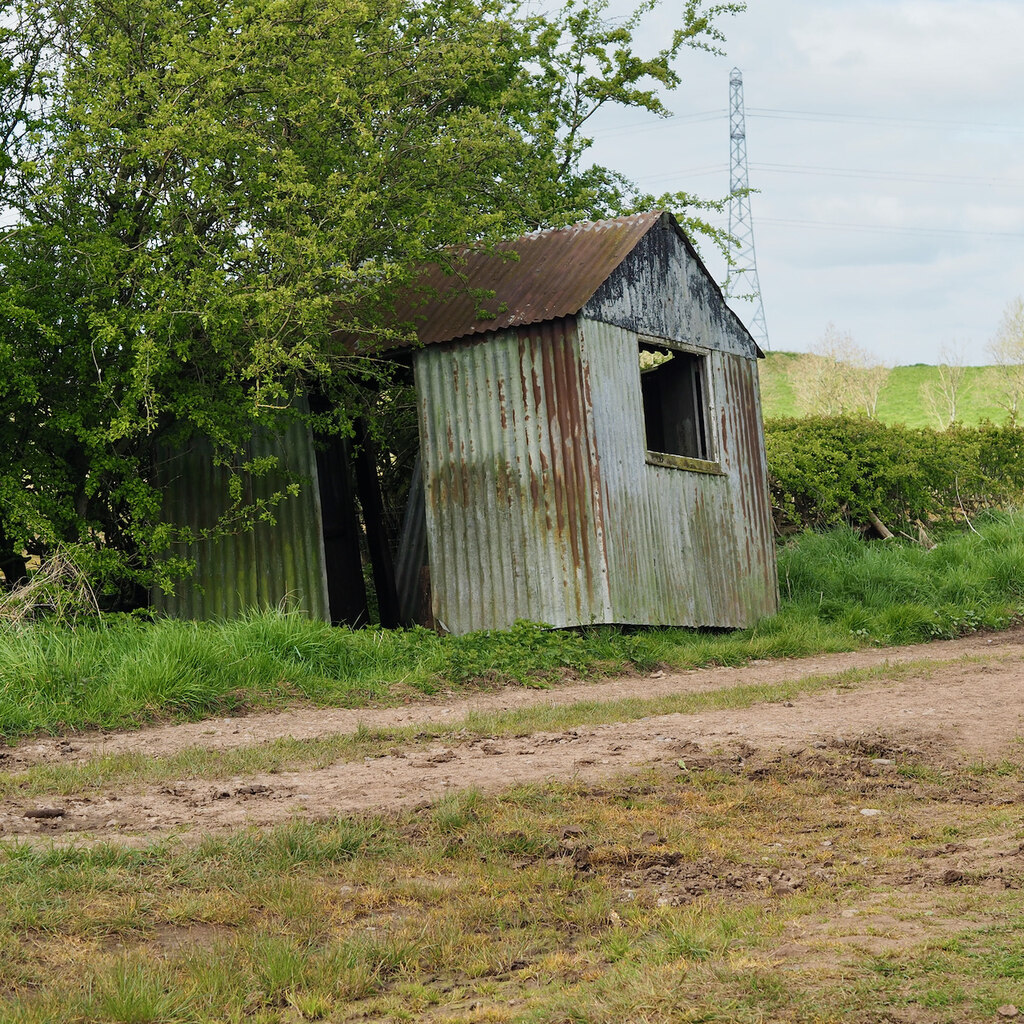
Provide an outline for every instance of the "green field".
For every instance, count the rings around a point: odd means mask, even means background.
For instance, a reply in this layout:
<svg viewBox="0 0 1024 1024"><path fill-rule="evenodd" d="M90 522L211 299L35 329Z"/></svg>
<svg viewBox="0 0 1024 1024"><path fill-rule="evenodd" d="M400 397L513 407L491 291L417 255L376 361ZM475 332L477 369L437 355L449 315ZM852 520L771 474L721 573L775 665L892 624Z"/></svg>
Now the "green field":
<svg viewBox="0 0 1024 1024"><path fill-rule="evenodd" d="M882 422L904 424L911 427L938 427L936 419L930 412L921 395L922 385L938 381L938 366L915 364L894 367L879 396L878 417ZM769 352L760 367L763 410L766 419L801 415L788 374L789 367L801 356L797 352ZM1007 418L1006 410L998 404L996 383L998 368L993 366L966 367L966 383L960 401L962 411L957 420L968 425L975 425L986 419L1002 424Z"/></svg>

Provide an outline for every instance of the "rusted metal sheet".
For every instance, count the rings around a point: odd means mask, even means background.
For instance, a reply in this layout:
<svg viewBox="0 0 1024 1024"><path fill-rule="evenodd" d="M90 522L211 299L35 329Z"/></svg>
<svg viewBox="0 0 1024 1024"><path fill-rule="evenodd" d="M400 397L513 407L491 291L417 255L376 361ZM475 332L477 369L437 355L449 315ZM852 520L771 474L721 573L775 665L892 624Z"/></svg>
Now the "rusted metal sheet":
<svg viewBox="0 0 1024 1024"><path fill-rule="evenodd" d="M665 215L658 211L596 222L587 222L562 229L538 231L498 246L495 253L469 249L451 253L452 263L446 268L430 263L398 304L396 320L415 324L419 343L429 345L463 337L544 322L576 313L655 224ZM480 298L480 291L494 291L494 298ZM481 316L482 308L490 315Z"/></svg>
<svg viewBox="0 0 1024 1024"><path fill-rule="evenodd" d="M430 346L415 356L434 615L439 624L453 632L507 627L520 618L560 625L610 621L611 610L604 554L602 493L588 382L580 359L575 323L570 319L496 333L484 342Z"/></svg>
<svg viewBox="0 0 1024 1024"><path fill-rule="evenodd" d="M719 410L722 432L740 439L730 443L730 474L736 482L738 502L734 504L737 535L744 538L740 553L750 591L750 599L754 604L762 594L762 614L772 614L778 610L777 565L770 500L757 362L744 363L734 359L725 359L725 387L731 401Z"/></svg>
<svg viewBox="0 0 1024 1024"><path fill-rule="evenodd" d="M579 324L586 367L591 383L603 497L605 543L613 618L616 622L705 626L746 626L777 609L773 542L768 507L755 360L713 349L716 337L700 336L688 340L706 350L713 453L720 473L695 472L647 463L636 333L616 325L581 319Z"/></svg>
<svg viewBox="0 0 1024 1024"><path fill-rule="evenodd" d="M196 561L195 575L179 582L173 595L165 595L157 589L151 596L154 609L177 618L214 619L234 617L250 609L280 606L301 609L316 618L329 620L320 504L315 454L307 427L297 421L279 436L261 435L254 439L245 458L276 455L283 469L260 477L242 476L245 502L268 498L292 479L299 480L300 494L284 498L272 511L277 523L261 522L252 529L176 547L175 553ZM188 451L166 456L160 468L165 518L196 533L211 527L230 506L228 469L214 465L209 446L198 441Z"/></svg>

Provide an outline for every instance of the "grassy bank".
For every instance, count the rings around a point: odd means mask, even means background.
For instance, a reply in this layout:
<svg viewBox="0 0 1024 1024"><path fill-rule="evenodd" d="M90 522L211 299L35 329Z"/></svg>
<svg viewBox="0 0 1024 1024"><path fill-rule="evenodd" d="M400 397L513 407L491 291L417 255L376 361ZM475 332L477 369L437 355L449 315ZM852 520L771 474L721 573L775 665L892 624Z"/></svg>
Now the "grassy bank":
<svg viewBox="0 0 1024 1024"><path fill-rule="evenodd" d="M146 622L115 618L71 629L42 624L0 632L0 734L9 738L41 730L127 727L160 718L191 718L279 706L298 700L324 705L358 706L502 680L542 686L569 672L597 675L663 664L673 669L851 649L864 645L910 643L1006 625L1024 611L1024 515L995 518L971 533L952 537L930 552L908 543L866 544L850 531L801 535L779 553L781 612L750 629L724 634L675 629L554 631L526 623L505 631L444 638L425 630L340 630L287 614L263 613L224 623Z"/></svg>
<svg viewBox="0 0 1024 1024"><path fill-rule="evenodd" d="M879 395L877 414L882 423L903 424L909 427L938 427L935 417L930 411L920 392L925 385L935 386L939 380L938 366L917 364L894 367ZM966 368L966 378L959 401L958 421L966 425L976 425L986 419L999 424L1007 419L1007 411L1000 405L999 370L993 366L972 366ZM801 415L789 374L800 355L790 352L771 352L761 368L761 395L765 418L791 417Z"/></svg>

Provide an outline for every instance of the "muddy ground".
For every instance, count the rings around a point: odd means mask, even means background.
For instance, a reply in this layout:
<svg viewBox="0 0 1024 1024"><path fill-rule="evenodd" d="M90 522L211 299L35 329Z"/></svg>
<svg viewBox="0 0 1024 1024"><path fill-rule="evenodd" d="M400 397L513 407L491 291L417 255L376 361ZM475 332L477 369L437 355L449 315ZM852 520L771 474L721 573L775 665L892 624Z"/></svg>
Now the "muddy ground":
<svg viewBox="0 0 1024 1024"><path fill-rule="evenodd" d="M315 769L258 774L217 781L186 779L158 785L128 785L69 796L15 797L0 802L0 834L147 841L169 832L200 834L277 823L299 814L317 818L361 811L402 809L432 801L455 789L472 786L488 793L510 785L576 778L588 783L645 766L739 764L749 770L790 757L796 765L824 750L862 751L869 775L884 775L899 758L919 757L935 763L998 759L1016 751L1024 729L1024 628L936 643L675 673L659 672L541 690L512 688L396 708L349 710L309 709L120 732L30 740L0 753L0 772L18 772L38 763L80 763L104 755L137 752L164 757L194 746L220 750L263 744L280 737L310 738L354 731L360 725L373 728L457 721L471 711L490 712L543 704L658 696L785 681L881 667L881 676L853 685L839 678L834 688L785 703L767 703L745 709L659 716L624 723L502 738L474 737L458 744L396 748L387 755ZM885 666L903 666L888 677Z"/></svg>

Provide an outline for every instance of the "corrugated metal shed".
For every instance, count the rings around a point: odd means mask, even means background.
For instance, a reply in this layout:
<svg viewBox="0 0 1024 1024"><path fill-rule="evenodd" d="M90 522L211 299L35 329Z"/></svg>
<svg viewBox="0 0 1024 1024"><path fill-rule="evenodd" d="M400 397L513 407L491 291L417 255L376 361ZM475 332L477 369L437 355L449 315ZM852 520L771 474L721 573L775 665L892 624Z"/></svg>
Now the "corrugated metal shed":
<svg viewBox="0 0 1024 1024"><path fill-rule="evenodd" d="M418 401L425 525L434 620L454 632L507 627L520 618L566 626L594 623L745 626L777 608L777 587L757 377L757 345L734 314L671 214L655 212L527 235L499 248L517 259L470 249L453 258L453 275L428 266L399 308L399 320L417 320L420 345L412 353ZM308 485L279 508L277 523L181 552L196 557L198 586L155 603L173 614L211 618L291 596L313 616L329 619L318 467L309 432L297 424L280 437L253 439L253 455L272 452ZM183 455L166 493L170 518L199 531L225 507L226 476L199 450ZM688 421L700 451L647 448L677 435L650 432L649 422L689 393ZM677 359L669 373L641 377L641 348ZM402 578L417 582L418 556L401 562ZM277 480L251 481L254 497L276 489ZM342 478L328 468L322 477L327 489ZM354 498L345 503L355 524Z"/></svg>
<svg viewBox="0 0 1024 1024"><path fill-rule="evenodd" d="M538 233L510 244L525 256L497 281L485 275L492 262L471 263L467 286L492 288L511 299L500 329L482 327L456 293L450 309L440 302L420 329L423 347L414 353L427 500L426 509L435 619L454 632L507 626L520 617L562 626L602 622L712 626L748 626L778 606L757 377L758 349L669 215L648 214L567 231ZM638 348L640 342L681 346L704 361L711 451L704 460L666 458L647 451ZM558 266L572 252L570 283L558 276ZM566 314L534 322L550 308ZM605 230L616 246L597 245Z"/></svg>

